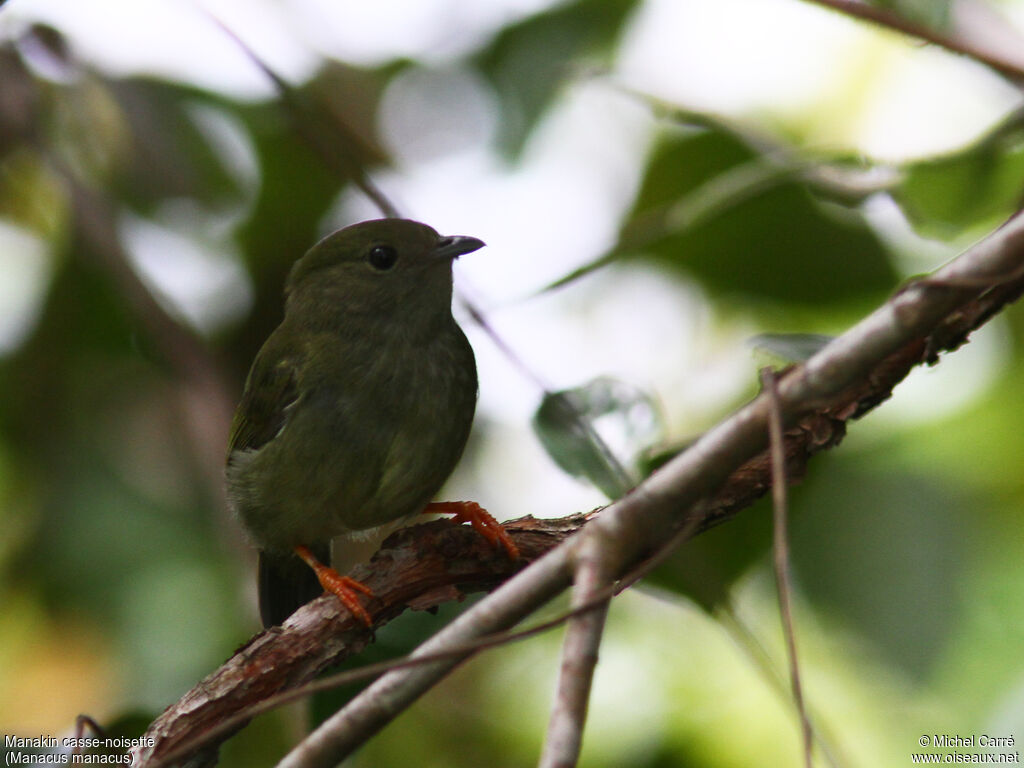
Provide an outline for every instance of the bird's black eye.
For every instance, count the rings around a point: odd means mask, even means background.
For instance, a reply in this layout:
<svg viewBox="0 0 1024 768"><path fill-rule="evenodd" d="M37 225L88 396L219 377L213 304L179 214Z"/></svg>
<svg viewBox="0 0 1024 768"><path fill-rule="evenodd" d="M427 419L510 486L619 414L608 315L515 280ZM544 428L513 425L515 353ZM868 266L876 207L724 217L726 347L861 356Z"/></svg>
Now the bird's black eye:
<svg viewBox="0 0 1024 768"><path fill-rule="evenodd" d="M368 261L371 266L380 271L385 271L391 269L397 261L398 256L397 252L393 247L386 245L377 245L370 250L367 256Z"/></svg>

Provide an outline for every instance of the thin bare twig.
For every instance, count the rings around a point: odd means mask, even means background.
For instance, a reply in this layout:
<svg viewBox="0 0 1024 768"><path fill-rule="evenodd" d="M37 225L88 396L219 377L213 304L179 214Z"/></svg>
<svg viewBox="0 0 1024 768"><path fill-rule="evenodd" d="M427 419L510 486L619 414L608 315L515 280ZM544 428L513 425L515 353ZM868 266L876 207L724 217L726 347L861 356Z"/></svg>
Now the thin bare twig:
<svg viewBox="0 0 1024 768"><path fill-rule="evenodd" d="M792 589L789 569L788 532L788 487L782 418L777 391L775 373L767 367L761 370L762 387L769 399L769 411L768 420L772 474L773 522L773 563L783 630L789 663L792 694L800 717L803 742L804 761L806 768L811 768L812 762L813 733L807 713L803 695L791 604Z"/></svg>
<svg viewBox="0 0 1024 768"><path fill-rule="evenodd" d="M539 768L572 768L578 763L593 677L608 609L608 596L598 607L575 616L570 622L563 644L560 672L544 747L538 764ZM606 553L598 537L584 534L580 538L575 557L575 574L572 603L574 607L589 605L595 600L595 596L607 591L607 586L613 578Z"/></svg>
<svg viewBox="0 0 1024 768"><path fill-rule="evenodd" d="M965 55L987 66L1018 84L1024 83L1024 58L1010 58L1005 54L979 44L956 32L948 33L927 27L884 7L859 0L804 0L818 5L835 10L846 15L913 36L951 51Z"/></svg>
<svg viewBox="0 0 1024 768"><path fill-rule="evenodd" d="M385 217L393 218L399 216L398 209L375 183L359 160L356 149L359 143L356 135L340 117L317 102L306 98L294 88L272 68L233 30L212 12L204 8L199 9L244 52L251 62L270 79L293 120L293 124L304 141L339 174L345 179L350 179L378 208Z"/></svg>
<svg viewBox="0 0 1024 768"><path fill-rule="evenodd" d="M731 603L727 602L717 609L714 615L719 624L723 626L736 643L748 656L769 685L795 713L799 719L800 713L796 708L790 686L759 639L737 613ZM811 719L813 737L820 753L831 768L843 768L847 763L838 752L835 736ZM660 599L669 600L671 596L661 590L654 594Z"/></svg>
<svg viewBox="0 0 1024 768"><path fill-rule="evenodd" d="M71 750L72 755L81 755L83 752L83 746L85 738L85 733L88 728L97 739L104 739L108 736L105 731L96 720L85 714L80 714L75 718L74 740L74 745Z"/></svg>

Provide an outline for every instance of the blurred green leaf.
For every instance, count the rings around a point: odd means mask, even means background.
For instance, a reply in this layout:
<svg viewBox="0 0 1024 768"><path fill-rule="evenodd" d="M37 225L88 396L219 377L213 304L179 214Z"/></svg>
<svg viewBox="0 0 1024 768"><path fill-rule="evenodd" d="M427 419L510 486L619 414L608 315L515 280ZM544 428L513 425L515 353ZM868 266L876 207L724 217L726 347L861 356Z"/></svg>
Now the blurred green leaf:
<svg viewBox="0 0 1024 768"><path fill-rule="evenodd" d="M76 416L87 422L90 414L75 412L77 395L82 382L115 375L125 363L134 365L140 360L139 350L134 346L133 329L125 303L98 269L79 260L67 259L62 261L52 282L38 322L26 341L14 354L0 361L0 388L6 408L0 410L0 425L24 451L29 446L40 448L37 460L52 454L69 459L60 443L65 437L66 421Z"/></svg>
<svg viewBox="0 0 1024 768"><path fill-rule="evenodd" d="M761 156L737 138L717 130L672 131L656 149L647 165L647 173L633 210L623 228L615 256L651 259L670 270L682 272L714 292L749 298L825 306L872 297L892 288L898 278L882 243L858 212L816 201L808 184L800 179L800 166L775 164L770 156ZM708 212L703 196L709 193L716 202Z"/></svg>
<svg viewBox="0 0 1024 768"><path fill-rule="evenodd" d="M905 176L903 183L894 191L894 197L918 232L927 237L952 238L971 230L995 226L1024 205L1024 110L1017 112L983 139L959 152L910 164L904 168Z"/></svg>
<svg viewBox="0 0 1024 768"><path fill-rule="evenodd" d="M128 146L122 146L118 154L119 173L115 185L117 196L125 205L143 213L151 213L154 205L169 198L192 197L200 199L210 206L217 206L238 200L243 194L228 162L197 121L193 110L199 105L220 110L218 100L198 90L150 78L107 81L106 85L120 109L120 116L127 130ZM114 125L103 125L98 119L80 127L82 131L109 132L117 130ZM120 134L112 137L121 142Z"/></svg>
<svg viewBox="0 0 1024 768"><path fill-rule="evenodd" d="M23 148L13 152L0 160L0 218L8 219L51 242L65 231L70 213L70 208L60 180L40 155Z"/></svg>
<svg viewBox="0 0 1024 768"><path fill-rule="evenodd" d="M546 394L533 419L533 427L545 449L558 466L572 476L588 480L611 499L619 498L631 489L637 480L623 467L654 440L661 429L660 413L652 398L640 389L608 377L600 377L578 388ZM628 462L623 462L619 456L629 456ZM618 450L618 456L612 449L613 444Z"/></svg>
<svg viewBox="0 0 1024 768"><path fill-rule="evenodd" d="M476 57L475 63L480 72L492 83L502 103L499 144L503 151L513 158L519 154L531 129L553 100L563 82L576 73L580 65L592 58L594 63L603 63L629 14L637 4L636 0L576 0L535 15L503 29L488 47Z"/></svg>
<svg viewBox="0 0 1024 768"><path fill-rule="evenodd" d="M647 577L645 581L692 600L710 614L728 599L733 584L755 564L762 562L769 556L772 544L772 513L770 499L762 499L726 523L707 531L685 543L681 549Z"/></svg>
<svg viewBox="0 0 1024 768"><path fill-rule="evenodd" d="M823 609L839 615L911 673L923 677L942 649L950 631L958 623L954 611L967 548L964 532L971 530L976 504L937 473L930 475L886 467L887 452L875 450L865 454L825 455L815 461L805 483L792 494L791 550L794 573L803 592Z"/></svg>

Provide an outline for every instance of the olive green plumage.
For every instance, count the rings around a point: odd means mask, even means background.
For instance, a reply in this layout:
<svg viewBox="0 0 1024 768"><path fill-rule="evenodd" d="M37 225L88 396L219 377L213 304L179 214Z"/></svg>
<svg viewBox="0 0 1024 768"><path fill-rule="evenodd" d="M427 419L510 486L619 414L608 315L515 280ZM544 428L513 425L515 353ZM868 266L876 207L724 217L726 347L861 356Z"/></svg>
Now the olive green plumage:
<svg viewBox="0 0 1024 768"><path fill-rule="evenodd" d="M261 552L261 610L265 623L277 623L322 589L290 550L302 544L323 553L332 537L374 528L422 510L444 483L463 451L475 410L477 379L473 351L451 314L453 258L483 246L476 238L442 237L426 225L407 220L389 219L358 223L327 236L295 263L287 281L284 319L257 354L233 422L226 473L230 504Z"/></svg>

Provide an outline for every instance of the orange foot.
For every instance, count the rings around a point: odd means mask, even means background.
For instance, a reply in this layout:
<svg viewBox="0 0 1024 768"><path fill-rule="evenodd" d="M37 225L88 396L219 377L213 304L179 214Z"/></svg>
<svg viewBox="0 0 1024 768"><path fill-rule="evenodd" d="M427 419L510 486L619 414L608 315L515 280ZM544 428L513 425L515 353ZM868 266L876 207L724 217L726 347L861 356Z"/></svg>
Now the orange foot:
<svg viewBox="0 0 1024 768"><path fill-rule="evenodd" d="M320 583L327 592L334 594L349 611L355 617L368 626L372 628L372 619L359 600L357 592L373 598L373 591L364 584L349 577L341 575L334 569L321 563L307 547L299 545L294 548L295 553L308 565L313 569Z"/></svg>
<svg viewBox="0 0 1024 768"><path fill-rule="evenodd" d="M469 522L475 530L483 536L495 546L503 546L511 560L517 560L521 556L518 548L510 536L499 522L494 519L485 509L475 502L463 501L429 503L423 512L427 513L452 514L454 523Z"/></svg>

